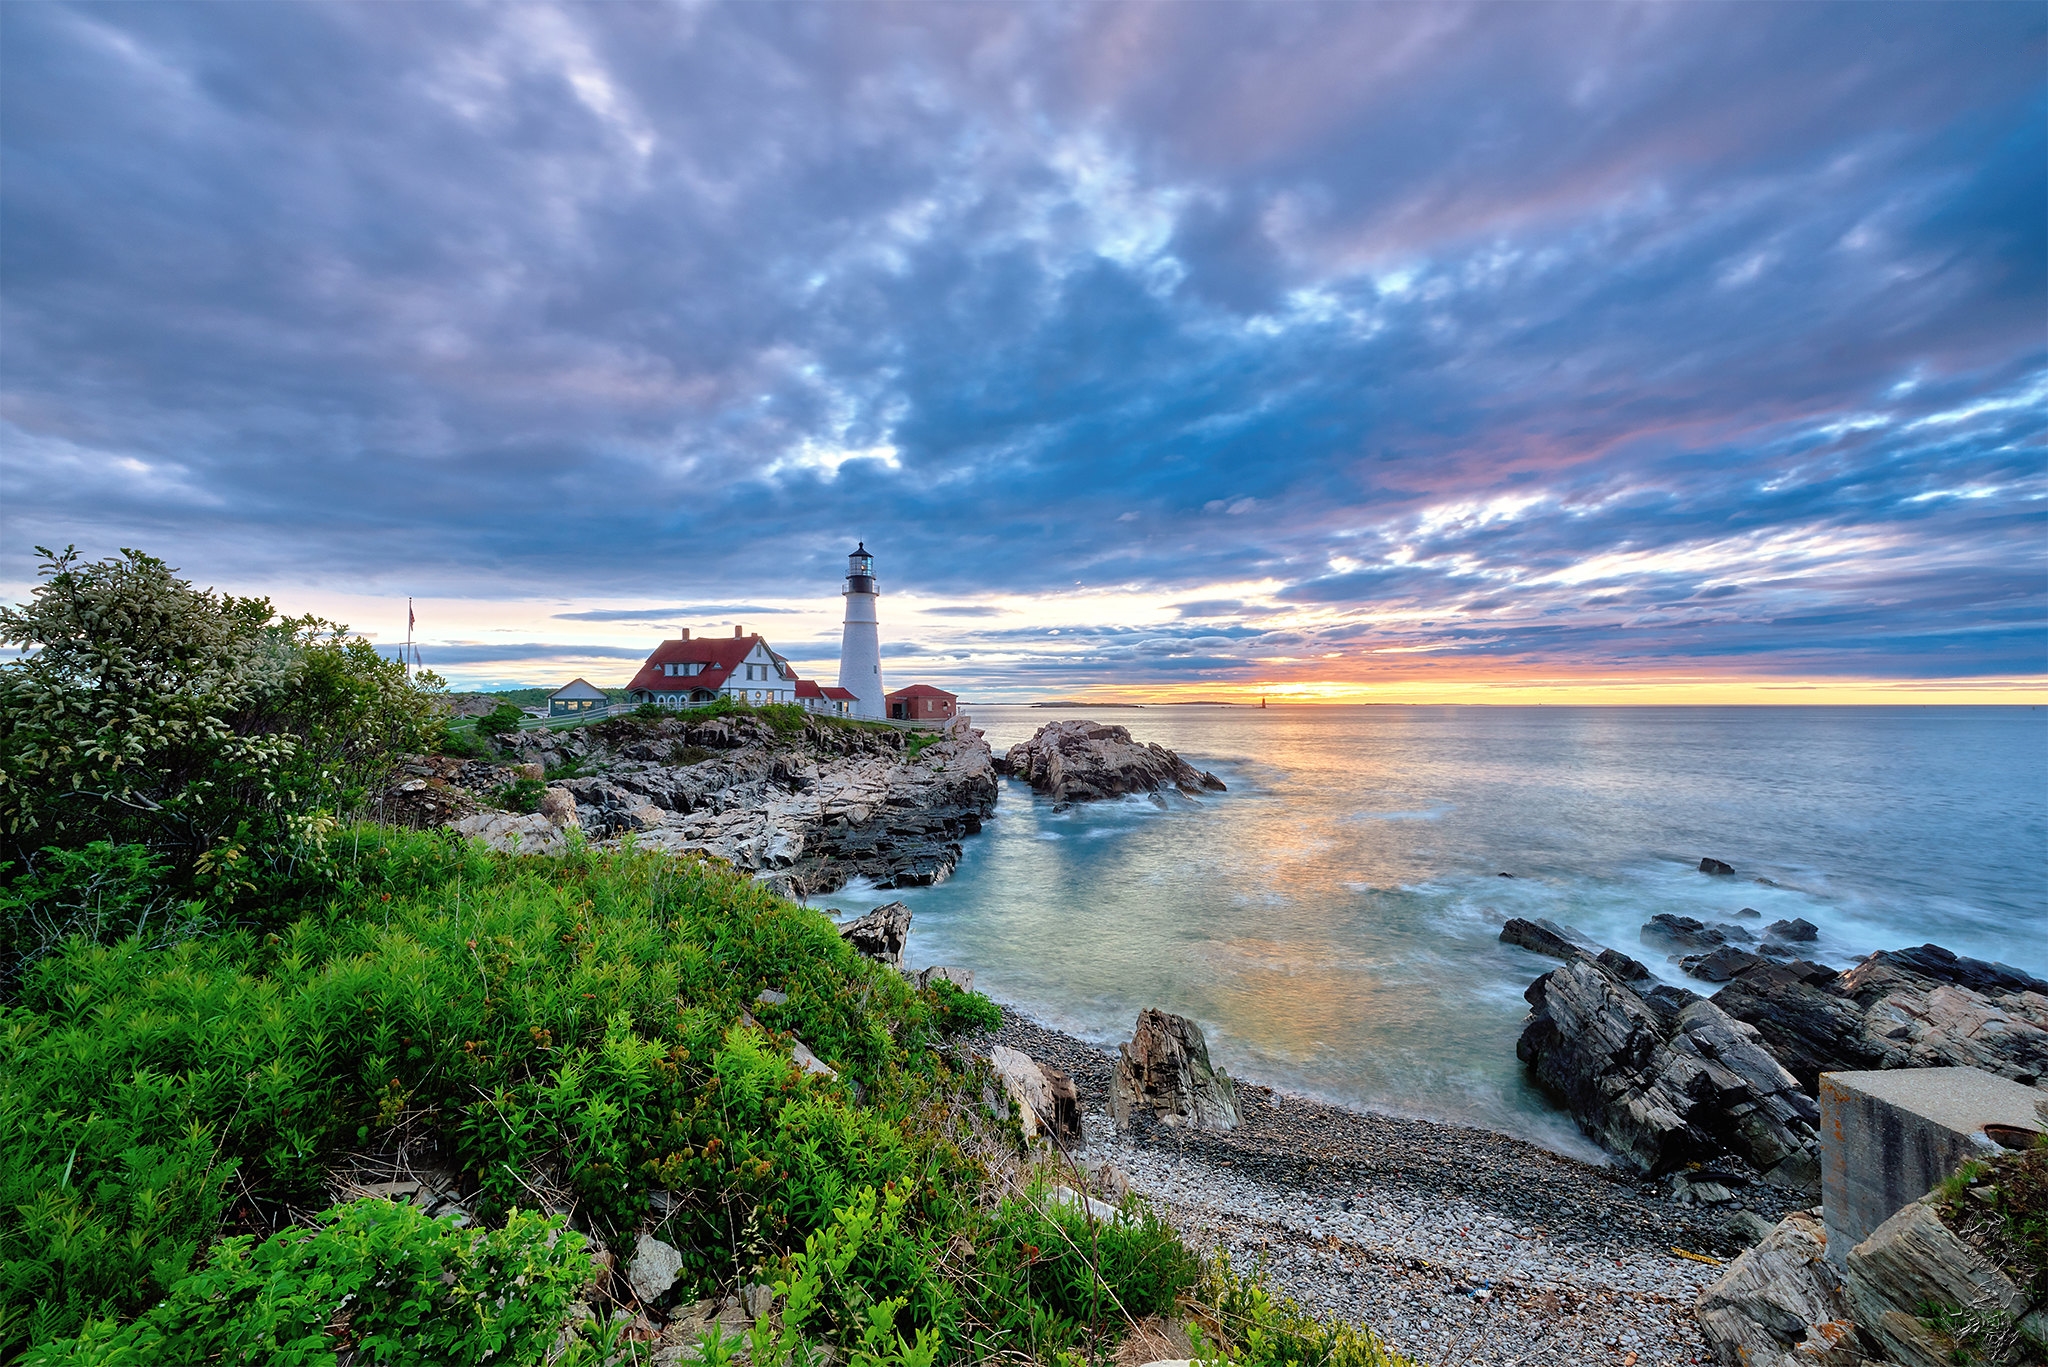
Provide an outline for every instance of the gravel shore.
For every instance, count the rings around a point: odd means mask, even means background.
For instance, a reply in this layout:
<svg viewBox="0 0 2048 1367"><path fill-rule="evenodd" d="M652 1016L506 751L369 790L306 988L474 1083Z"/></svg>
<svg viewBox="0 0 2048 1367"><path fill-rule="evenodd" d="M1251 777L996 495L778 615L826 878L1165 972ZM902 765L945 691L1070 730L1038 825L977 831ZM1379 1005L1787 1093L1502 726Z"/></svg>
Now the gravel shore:
<svg viewBox="0 0 2048 1367"><path fill-rule="evenodd" d="M1450 1125L1353 1112L1239 1081L1243 1126L1223 1135L1147 1124L1118 1134L1107 1118L1112 1054L1005 1009L1002 1026L981 1045L1005 1044L1069 1072L1081 1097L1088 1163L1107 1158L1198 1247L1225 1247L1240 1268L1263 1259L1274 1282L1317 1315L1364 1322L1393 1347L1433 1366L1604 1363L1665 1367L1713 1361L1690 1310L1698 1293L1745 1242L1727 1228L1735 1206L1686 1206L1673 1201L1667 1184L1640 1183L1506 1136ZM1740 1188L1741 1203L1770 1224L1800 1201L1756 1183Z"/></svg>

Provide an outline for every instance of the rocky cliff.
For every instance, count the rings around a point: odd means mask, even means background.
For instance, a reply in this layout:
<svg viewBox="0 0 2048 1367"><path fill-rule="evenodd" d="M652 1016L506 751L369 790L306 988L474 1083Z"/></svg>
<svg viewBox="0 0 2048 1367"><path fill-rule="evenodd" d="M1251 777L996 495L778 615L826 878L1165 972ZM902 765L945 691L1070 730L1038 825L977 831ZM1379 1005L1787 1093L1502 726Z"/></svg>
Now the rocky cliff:
<svg viewBox="0 0 2048 1367"><path fill-rule="evenodd" d="M815 719L785 730L751 713L698 718L686 713L656 718L625 717L562 731L521 733L510 742L523 765L501 766L438 760L410 761L385 805L393 817L421 824L466 821L486 840L497 827L520 826L521 849L535 850L540 815L513 822L474 819L509 777L549 775L546 802L558 831L575 824L591 842L615 842L630 835L643 848L706 852L765 878L786 895L803 896L835 890L857 875L887 887L928 885L949 876L962 854L961 841L993 813L997 795L993 757L981 733L958 721L937 739L915 746L902 732Z"/></svg>

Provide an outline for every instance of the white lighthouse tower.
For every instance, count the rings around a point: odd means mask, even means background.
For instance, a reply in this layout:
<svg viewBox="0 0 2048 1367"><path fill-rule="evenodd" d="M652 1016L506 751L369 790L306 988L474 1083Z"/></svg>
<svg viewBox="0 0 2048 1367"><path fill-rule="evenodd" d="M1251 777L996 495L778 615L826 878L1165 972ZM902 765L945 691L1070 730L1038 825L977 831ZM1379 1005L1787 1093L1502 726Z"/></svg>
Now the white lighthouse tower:
<svg viewBox="0 0 2048 1367"><path fill-rule="evenodd" d="M865 550L864 540L850 557L844 590L845 606L839 685L856 696L853 716L880 720L886 716L885 693L880 669L877 606L879 587L873 575L872 556Z"/></svg>

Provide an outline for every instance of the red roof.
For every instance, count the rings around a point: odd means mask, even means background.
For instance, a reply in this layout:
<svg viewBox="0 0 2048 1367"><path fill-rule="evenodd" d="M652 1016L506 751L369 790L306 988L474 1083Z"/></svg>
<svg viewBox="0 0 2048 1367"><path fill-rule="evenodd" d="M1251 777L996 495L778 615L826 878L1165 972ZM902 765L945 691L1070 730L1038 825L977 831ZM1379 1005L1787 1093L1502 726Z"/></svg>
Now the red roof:
<svg viewBox="0 0 2048 1367"><path fill-rule="evenodd" d="M687 692L703 689L716 691L761 640L756 634L743 637L662 641L629 684L627 689L654 692ZM705 666L701 672L691 676L667 676L660 667L673 663L697 663Z"/></svg>
<svg viewBox="0 0 2048 1367"><path fill-rule="evenodd" d="M833 686L822 687L822 695L828 699L838 701L858 701L857 695L851 691L841 687Z"/></svg>
<svg viewBox="0 0 2048 1367"><path fill-rule="evenodd" d="M811 698L822 699L824 695L817 681L799 679L796 683L794 693L797 698Z"/></svg>
<svg viewBox="0 0 2048 1367"><path fill-rule="evenodd" d="M957 702L957 695L923 684L917 684L900 689L885 695L888 701L922 698L934 698Z"/></svg>

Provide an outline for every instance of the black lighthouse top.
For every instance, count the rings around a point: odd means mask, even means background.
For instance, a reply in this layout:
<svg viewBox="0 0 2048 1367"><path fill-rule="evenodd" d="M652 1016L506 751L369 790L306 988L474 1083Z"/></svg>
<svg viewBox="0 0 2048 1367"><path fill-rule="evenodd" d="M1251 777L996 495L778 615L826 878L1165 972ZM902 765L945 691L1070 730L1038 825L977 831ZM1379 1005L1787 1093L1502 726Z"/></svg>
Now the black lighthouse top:
<svg viewBox="0 0 2048 1367"><path fill-rule="evenodd" d="M878 586L873 576L873 556L866 550L863 539L856 551L849 555L849 566L844 593L878 594Z"/></svg>

